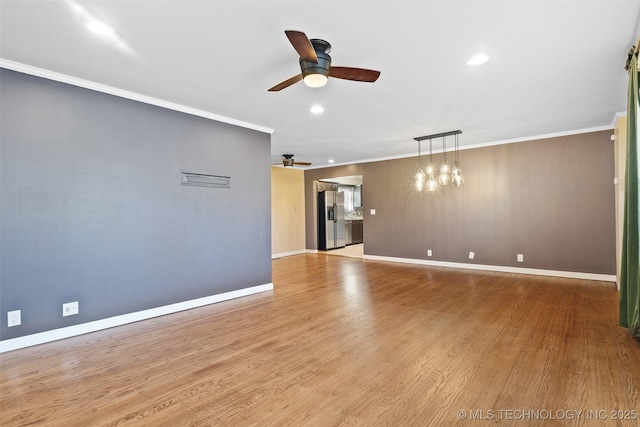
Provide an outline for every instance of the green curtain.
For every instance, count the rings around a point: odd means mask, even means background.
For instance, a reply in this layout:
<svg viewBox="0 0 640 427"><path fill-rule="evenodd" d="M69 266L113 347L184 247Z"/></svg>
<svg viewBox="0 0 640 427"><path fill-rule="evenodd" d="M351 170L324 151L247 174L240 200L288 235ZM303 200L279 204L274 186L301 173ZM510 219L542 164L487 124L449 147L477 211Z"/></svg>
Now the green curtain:
<svg viewBox="0 0 640 427"><path fill-rule="evenodd" d="M638 123L639 105L638 70L638 59L634 49L631 56L628 69L629 79L627 117L627 154L625 183L624 229L623 236L620 287L620 325L629 329L632 336L640 341L640 257L639 242L640 238L639 219L640 210L638 192L639 173L638 168Z"/></svg>

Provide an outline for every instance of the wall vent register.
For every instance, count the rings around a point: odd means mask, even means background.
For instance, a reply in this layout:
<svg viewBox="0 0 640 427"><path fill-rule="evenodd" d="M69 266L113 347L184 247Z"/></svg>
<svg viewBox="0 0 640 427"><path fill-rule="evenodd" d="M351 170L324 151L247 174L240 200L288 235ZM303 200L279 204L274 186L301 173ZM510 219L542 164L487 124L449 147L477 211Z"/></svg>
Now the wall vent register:
<svg viewBox="0 0 640 427"><path fill-rule="evenodd" d="M182 172L182 185L193 186L207 187L220 188L230 188L230 177L226 176L211 175L205 174Z"/></svg>

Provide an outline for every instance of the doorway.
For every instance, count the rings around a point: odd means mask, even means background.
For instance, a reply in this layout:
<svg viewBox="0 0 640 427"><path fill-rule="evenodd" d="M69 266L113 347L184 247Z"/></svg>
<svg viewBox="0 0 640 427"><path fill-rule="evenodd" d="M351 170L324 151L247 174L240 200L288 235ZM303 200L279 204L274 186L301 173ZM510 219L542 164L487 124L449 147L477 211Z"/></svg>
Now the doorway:
<svg viewBox="0 0 640 427"><path fill-rule="evenodd" d="M344 233L345 238L344 247L337 248L321 252L325 254L362 258L364 251L364 226L362 191L363 179L362 175L355 175L349 176L325 178L319 179L314 185L316 194L321 191L328 190L340 192L344 194L344 218L339 219L344 223L345 230ZM316 226L318 219L316 216Z"/></svg>

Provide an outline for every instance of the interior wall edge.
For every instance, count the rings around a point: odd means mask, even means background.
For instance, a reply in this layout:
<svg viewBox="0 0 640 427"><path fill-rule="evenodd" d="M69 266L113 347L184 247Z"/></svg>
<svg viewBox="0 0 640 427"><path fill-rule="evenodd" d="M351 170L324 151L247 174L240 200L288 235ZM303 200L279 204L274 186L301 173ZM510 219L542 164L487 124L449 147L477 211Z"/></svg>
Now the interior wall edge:
<svg viewBox="0 0 640 427"><path fill-rule="evenodd" d="M85 334L128 324L182 311L217 303L254 294L273 290L273 282L196 299L145 310L112 317L43 332L0 341L0 353L11 351Z"/></svg>

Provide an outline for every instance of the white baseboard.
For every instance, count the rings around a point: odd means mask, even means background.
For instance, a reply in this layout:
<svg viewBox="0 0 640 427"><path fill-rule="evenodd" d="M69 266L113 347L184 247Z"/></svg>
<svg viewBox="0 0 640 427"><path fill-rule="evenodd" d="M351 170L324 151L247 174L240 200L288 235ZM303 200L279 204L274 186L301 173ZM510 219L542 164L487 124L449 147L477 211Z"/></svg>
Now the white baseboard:
<svg viewBox="0 0 640 427"><path fill-rule="evenodd" d="M616 282L616 275L611 275L589 273L549 270L514 267L472 264L426 260L420 259L402 258L371 255L364 255L363 259L374 260L434 266L489 271L546 276L581 279L599 281Z"/></svg>
<svg viewBox="0 0 640 427"><path fill-rule="evenodd" d="M0 341L0 353L6 352L88 333L123 325L160 316L233 299L258 293L273 290L273 283L269 283L252 287L196 299L141 311L117 316L58 329Z"/></svg>
<svg viewBox="0 0 640 427"><path fill-rule="evenodd" d="M290 256L308 253L306 249L301 249L303 250L300 250L288 252L273 254L272 255L272 259L280 258Z"/></svg>

